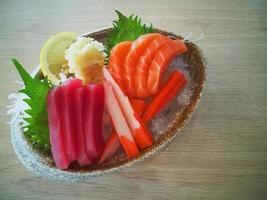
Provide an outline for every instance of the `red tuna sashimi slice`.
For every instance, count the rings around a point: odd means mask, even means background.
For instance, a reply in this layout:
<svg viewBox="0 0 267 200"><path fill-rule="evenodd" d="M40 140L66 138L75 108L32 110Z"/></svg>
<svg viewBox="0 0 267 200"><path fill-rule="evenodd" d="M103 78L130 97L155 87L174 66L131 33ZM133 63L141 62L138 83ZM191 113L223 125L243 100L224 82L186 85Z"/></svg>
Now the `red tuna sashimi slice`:
<svg viewBox="0 0 267 200"><path fill-rule="evenodd" d="M134 97L135 95L135 80L136 66L140 57L143 53L149 44L154 38L159 36L161 34L155 33L150 33L141 36L133 42L125 60L124 65L124 75L123 73L126 83L126 87L127 93L129 97Z"/></svg>
<svg viewBox="0 0 267 200"><path fill-rule="evenodd" d="M125 41L118 44L114 47L112 49L110 53L109 59L109 63L108 64L110 72L116 81L124 91L124 88L125 82L123 78L124 70L124 62L132 43L132 41Z"/></svg>
<svg viewBox="0 0 267 200"><path fill-rule="evenodd" d="M82 101L83 91L84 87L79 87L74 93L73 103L74 107L73 114L73 122L72 122L74 126L75 127L73 131L75 143L77 145L78 149L78 154L77 161L79 162L80 166L85 166L92 163L94 161L87 155L86 148L86 139L83 130L83 116L82 116L84 111L83 110L83 103L82 105L83 99Z"/></svg>
<svg viewBox="0 0 267 200"><path fill-rule="evenodd" d="M120 88L110 74L107 69L103 68L103 75L106 81L111 84L112 87L115 95L118 101L119 105L128 124L131 130L131 132L136 142L141 149L145 148L153 144L153 141L152 136L150 132L146 127L142 121L140 117L134 110L132 107L130 102L127 96L126 97Z"/></svg>
<svg viewBox="0 0 267 200"><path fill-rule="evenodd" d="M168 37L163 35L159 35L159 36L154 38L153 40L147 47L143 54L139 59L139 61L136 67L135 86L135 90L136 90L135 94L137 98L143 99L149 97L150 93L147 89L147 79L148 75L149 67L155 55L160 48L169 41L171 41L172 40Z"/></svg>
<svg viewBox="0 0 267 200"><path fill-rule="evenodd" d="M60 118L61 124L66 127L65 128L64 135L65 133L65 151L67 155L67 156L71 162L76 160L78 156L79 149L78 142L76 139L75 130L76 132L73 122L73 115L75 103L73 101L74 91L78 88L82 86L82 80L78 79L75 79L71 78L63 83L59 88L58 86L58 93L56 94L56 98L59 103L57 106L58 106L60 112Z"/></svg>
<svg viewBox="0 0 267 200"><path fill-rule="evenodd" d="M184 53L187 51L187 48L183 41L179 40L173 40L164 45L159 49L154 58L149 68L147 84L148 89L151 93L153 95L157 93L161 77L165 71L170 62L176 55Z"/></svg>
<svg viewBox="0 0 267 200"><path fill-rule="evenodd" d="M104 146L104 141L102 133L102 126L104 103L104 92L103 85L99 84L86 86L82 86L82 80L76 79L69 79L60 86L50 91L48 97L48 111L50 135L53 156L57 167L61 169L65 169L74 161L78 161L81 166L84 166L96 161L102 153Z"/></svg>
<svg viewBox="0 0 267 200"><path fill-rule="evenodd" d="M107 109L111 117L112 122L116 132L123 147L126 153L128 158L133 158L139 155L139 151L131 133L130 129L124 116L115 94L114 94L112 86L107 82L105 80L104 84L105 94L105 103L107 107Z"/></svg>
<svg viewBox="0 0 267 200"><path fill-rule="evenodd" d="M100 156L104 148L104 142L102 130L103 124L104 99L104 89L102 84L91 84L83 87L83 92L84 90L82 106L83 104L83 129L85 140L86 145L86 149L88 156L96 161Z"/></svg>
<svg viewBox="0 0 267 200"><path fill-rule="evenodd" d="M52 153L56 166L61 169L67 169L70 163L70 160L67 158L65 150L64 137L64 132L65 128L60 122L60 111L57 107L56 105L58 104L56 101L55 95L57 88L50 90L47 97L47 105L48 117L50 136L50 140Z"/></svg>

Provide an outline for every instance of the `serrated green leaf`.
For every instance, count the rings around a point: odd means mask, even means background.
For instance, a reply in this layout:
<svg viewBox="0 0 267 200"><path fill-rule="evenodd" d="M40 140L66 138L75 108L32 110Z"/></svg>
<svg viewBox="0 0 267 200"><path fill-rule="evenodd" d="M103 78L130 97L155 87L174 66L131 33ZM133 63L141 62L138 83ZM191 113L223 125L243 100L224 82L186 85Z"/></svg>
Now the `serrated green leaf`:
<svg viewBox="0 0 267 200"><path fill-rule="evenodd" d="M32 109L28 109L24 111L26 112L25 113L29 114L31 116L34 114Z"/></svg>
<svg viewBox="0 0 267 200"><path fill-rule="evenodd" d="M50 150L49 130L48 125L47 109L46 100L49 89L53 86L51 84L46 77L42 81L37 77L32 78L31 76L24 68L16 59L12 59L12 61L16 67L24 83L25 87L18 92L26 94L29 98L25 98L24 101L28 104L30 108L24 111L31 117L24 118L25 121L29 123L29 124L25 126L26 130L24 133L25 136L28 140L34 147L46 152Z"/></svg>
<svg viewBox="0 0 267 200"><path fill-rule="evenodd" d="M116 12L118 16L118 20L113 21L113 30L109 33L108 33L106 41L106 52L109 56L109 53L114 46L120 42L125 41L132 41L136 39L140 36L147 33L155 32L155 31L152 25L148 26L144 24L142 26L141 18L136 15L131 15L128 17L125 16L120 12L116 10L115 12Z"/></svg>
<svg viewBox="0 0 267 200"><path fill-rule="evenodd" d="M31 107L32 103L33 104L31 99L24 99L22 100L26 103Z"/></svg>
<svg viewBox="0 0 267 200"><path fill-rule="evenodd" d="M33 119L29 117L30 118L24 118L24 120L30 124L32 124L33 120Z"/></svg>

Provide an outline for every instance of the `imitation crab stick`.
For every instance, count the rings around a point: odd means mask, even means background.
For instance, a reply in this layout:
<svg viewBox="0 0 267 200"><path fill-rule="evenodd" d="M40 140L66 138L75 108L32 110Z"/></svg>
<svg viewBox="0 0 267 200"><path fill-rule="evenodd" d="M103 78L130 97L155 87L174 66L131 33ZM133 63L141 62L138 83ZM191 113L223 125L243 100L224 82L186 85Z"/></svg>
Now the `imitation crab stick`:
<svg viewBox="0 0 267 200"><path fill-rule="evenodd" d="M168 102L169 102L183 89L187 82L186 78L182 73L178 82L167 96L164 100L165 101L162 101L157 112L158 112L164 108ZM178 75L179 71L175 72L174 72L173 76Z"/></svg>
<svg viewBox="0 0 267 200"><path fill-rule="evenodd" d="M147 104L142 100L133 98L133 99L130 100L130 102L132 106L132 107L136 113L140 116L142 116L147 106Z"/></svg>
<svg viewBox="0 0 267 200"><path fill-rule="evenodd" d="M121 145L118 137L116 132L114 131L113 130L111 134L109 137L106 142L104 150L99 161L99 163L103 163L106 160L110 158L116 153L120 146ZM144 101L137 99L132 99L131 102L131 104L134 110L135 110L141 117L144 112L147 106Z"/></svg>
<svg viewBox="0 0 267 200"><path fill-rule="evenodd" d="M109 72L106 68L103 68L103 75L106 81L110 83L118 100L119 104L127 122L128 123L131 130L131 132L136 142L141 149L145 148L153 144L153 140L152 135L141 119L139 115L133 109L127 96L124 95L124 94Z"/></svg>
<svg viewBox="0 0 267 200"><path fill-rule="evenodd" d="M141 112L146 113L148 114L142 116L142 114L140 114L144 123L148 123L152 118L157 113L175 96L179 93L186 83L187 82L184 76L181 72L177 71L175 71L167 82L166 84L161 91L170 91L169 89L167 90L167 88L172 88L171 92L167 93L166 99L157 105L159 106L154 107L152 106L156 104L152 102L151 102L150 106L145 105L145 110L141 110L137 112ZM101 157L100 162L101 163L110 158L115 154L118 149L119 149L120 145L116 132L112 132L112 133L108 139L105 148L104 152ZM131 99L132 107L137 111L136 107L141 102L137 103L134 103ZM151 111L152 109L153 113L149 111ZM161 93L160 91L159 94ZM141 100L136 100L139 101Z"/></svg>
<svg viewBox="0 0 267 200"><path fill-rule="evenodd" d="M100 158L99 163L103 163L106 160L110 158L116 153L119 148L121 144L117 134L115 131L112 131L111 135L109 137L106 142L104 150Z"/></svg>
<svg viewBox="0 0 267 200"><path fill-rule="evenodd" d="M167 82L157 95L156 95L152 101L148 106L143 116L143 121L146 123L157 114L160 110L161 109L184 87L187 81L184 76L180 71L175 71L171 76Z"/></svg>
<svg viewBox="0 0 267 200"><path fill-rule="evenodd" d="M105 81L104 83L105 95L105 101L107 108L108 111L111 117L112 122L119 139L126 153L128 158L133 158L139 155L139 151L137 146L134 140L130 129L125 118L124 117L122 110L116 97L113 91L113 88L110 83Z"/></svg>

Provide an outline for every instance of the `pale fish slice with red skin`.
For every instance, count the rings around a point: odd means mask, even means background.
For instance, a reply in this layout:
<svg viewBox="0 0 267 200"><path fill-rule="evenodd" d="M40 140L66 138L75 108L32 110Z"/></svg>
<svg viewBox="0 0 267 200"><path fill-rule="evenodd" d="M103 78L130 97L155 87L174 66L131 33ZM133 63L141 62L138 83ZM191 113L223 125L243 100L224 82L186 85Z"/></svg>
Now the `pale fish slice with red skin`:
<svg viewBox="0 0 267 200"><path fill-rule="evenodd" d="M75 135L76 144L78 145L79 150L77 160L79 162L80 166L85 166L90 164L93 163L93 159L89 156L87 155L86 146L86 136L83 130L83 111L84 113L83 106L83 99L82 101L84 90L84 86L83 86L79 88L74 92L73 103L74 107L73 114L73 122L72 122L75 127L74 131ZM85 102L88 103L90 102Z"/></svg>
<svg viewBox="0 0 267 200"><path fill-rule="evenodd" d="M70 163L70 161L66 155L65 148L64 137L64 133L65 127L61 126L60 119L60 112L58 108L55 95L58 88L53 88L55 89L50 90L47 97L47 105L48 117L49 127L50 137L51 149L54 160L57 167L57 168L62 169L67 169Z"/></svg>
<svg viewBox="0 0 267 200"><path fill-rule="evenodd" d="M153 139L152 135L145 125L142 121L139 115L134 111L128 98L122 91L111 75L108 71L107 69L103 68L103 75L106 81L111 84L112 87L115 95L118 101L119 105L126 120L130 128L132 134L135 140L139 147L143 149L153 144Z"/></svg>
<svg viewBox="0 0 267 200"><path fill-rule="evenodd" d="M125 82L123 78L124 70L124 62L127 55L131 46L132 42L133 41L125 41L117 44L117 45L113 47L110 53L108 65L109 66L109 70L113 77L123 90L124 92L124 88Z"/></svg>
<svg viewBox="0 0 267 200"><path fill-rule="evenodd" d="M159 88L160 81L163 74L173 58L178 55L187 52L187 48L184 42L180 40L172 40L161 47L156 54L149 68L147 84L148 91L149 91L151 95L152 95L156 94Z"/></svg>
<svg viewBox="0 0 267 200"><path fill-rule="evenodd" d="M104 100L104 89L102 84L91 84L83 87L83 99L82 103L83 107L83 129L86 146L87 155L95 162L98 160L104 148L104 141L102 128L103 126L103 122Z"/></svg>
<svg viewBox="0 0 267 200"><path fill-rule="evenodd" d="M148 45L143 54L140 58L138 63L136 67L135 84L135 95L137 98L144 99L150 96L150 94L147 88L147 83L149 67L155 55L160 48L169 41L171 41L172 40L168 37L164 35L160 35L156 37L155 37L152 42Z"/></svg>
<svg viewBox="0 0 267 200"><path fill-rule="evenodd" d="M129 127L121 109L121 108L115 95L112 87L111 84L106 81L104 81L105 97L105 103L109 114L110 114L113 125L114 128L122 145L124 150L127 155L128 158L133 158L139 155L139 151L137 146L135 142Z"/></svg>
<svg viewBox="0 0 267 200"><path fill-rule="evenodd" d="M155 33L150 33L141 36L133 42L125 60L124 65L124 79L125 77L127 95L131 98L136 96L135 91L135 81L136 67L139 60L145 50L149 44L154 38L159 36L161 34Z"/></svg>

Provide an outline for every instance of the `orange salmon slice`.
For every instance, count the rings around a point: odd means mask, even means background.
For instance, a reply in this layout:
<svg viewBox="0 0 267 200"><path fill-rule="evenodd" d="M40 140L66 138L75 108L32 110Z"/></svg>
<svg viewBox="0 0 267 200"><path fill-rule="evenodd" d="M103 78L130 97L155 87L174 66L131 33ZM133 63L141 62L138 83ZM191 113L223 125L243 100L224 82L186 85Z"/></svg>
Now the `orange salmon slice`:
<svg viewBox="0 0 267 200"><path fill-rule="evenodd" d="M129 97L133 97L136 96L135 93L135 83L136 65L137 65L140 58L143 54L149 44L154 38L159 36L161 34L155 33L151 33L141 36L133 42L125 60L124 67L125 71L124 76L126 82L127 92L127 93Z"/></svg>
<svg viewBox="0 0 267 200"><path fill-rule="evenodd" d="M124 69L124 62L127 55L132 44L132 41L125 41L118 44L114 47L112 49L110 54L108 66L109 66L109 70L113 77L124 92L125 92L125 88L124 87L125 83L123 79Z"/></svg>
<svg viewBox="0 0 267 200"><path fill-rule="evenodd" d="M161 78L164 73L170 62L175 56L186 52L187 48L183 41L179 40L173 40L169 42L168 42L159 49L150 65L148 73L147 86L148 91L150 91L152 95L156 94L158 90L160 81Z"/></svg>
<svg viewBox="0 0 267 200"><path fill-rule="evenodd" d="M136 67L135 83L136 95L137 98L143 99L147 98L150 94L147 87L147 83L149 67L155 55L160 48L167 43L171 41L171 39L166 36L162 35L158 35L160 36L155 37L153 41L149 44L143 54L139 59L138 63Z"/></svg>

